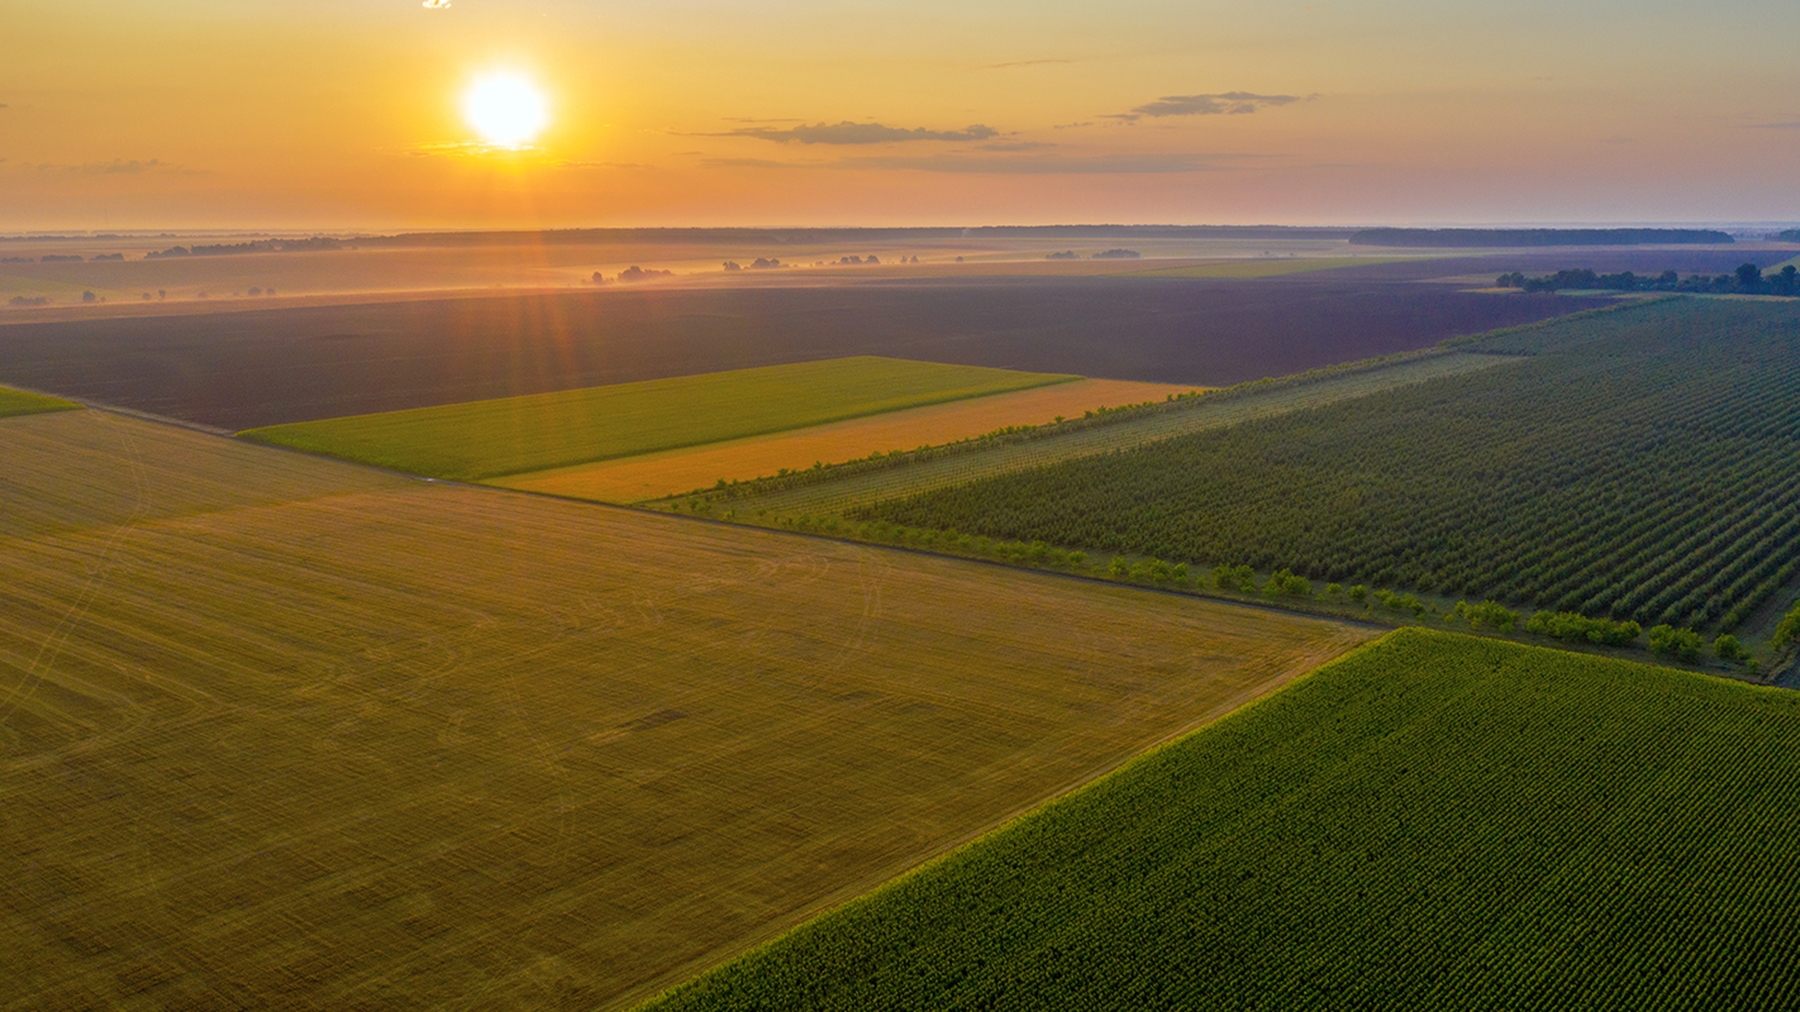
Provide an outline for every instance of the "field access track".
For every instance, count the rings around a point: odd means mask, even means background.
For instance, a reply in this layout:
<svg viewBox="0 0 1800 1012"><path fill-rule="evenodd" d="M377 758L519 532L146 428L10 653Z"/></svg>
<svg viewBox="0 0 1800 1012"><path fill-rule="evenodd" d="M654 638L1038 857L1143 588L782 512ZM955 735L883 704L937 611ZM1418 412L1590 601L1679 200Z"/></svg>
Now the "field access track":
<svg viewBox="0 0 1800 1012"><path fill-rule="evenodd" d="M615 1008L672 984L1290 679L1369 635L1343 625L951 560L396 476L91 410L0 420L0 839L0 1008Z"/></svg>

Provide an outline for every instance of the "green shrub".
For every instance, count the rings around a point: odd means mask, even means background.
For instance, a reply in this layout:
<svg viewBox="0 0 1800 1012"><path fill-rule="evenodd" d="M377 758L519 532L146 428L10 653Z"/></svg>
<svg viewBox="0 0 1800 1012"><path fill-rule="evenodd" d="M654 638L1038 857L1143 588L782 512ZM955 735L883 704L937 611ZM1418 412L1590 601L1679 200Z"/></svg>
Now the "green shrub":
<svg viewBox="0 0 1800 1012"><path fill-rule="evenodd" d="M1465 601L1459 601L1448 617L1460 618L1468 621L1472 629L1486 626L1508 633L1513 631L1519 618L1519 614L1491 600L1477 605L1470 605Z"/></svg>
<svg viewBox="0 0 1800 1012"><path fill-rule="evenodd" d="M1219 589L1233 589L1245 591L1254 590L1254 571L1249 565L1232 566L1218 565L1212 571L1212 578L1215 586Z"/></svg>
<svg viewBox="0 0 1800 1012"><path fill-rule="evenodd" d="M1284 568L1275 571L1265 583L1262 589L1263 593L1272 596L1312 596L1312 587L1311 582Z"/></svg>
<svg viewBox="0 0 1800 1012"><path fill-rule="evenodd" d="M1638 622L1620 622L1607 619L1590 618L1571 612L1558 612L1540 611L1533 614L1527 622L1525 631L1568 641L1579 640L1613 646L1626 646L1635 641L1642 631Z"/></svg>
<svg viewBox="0 0 1800 1012"><path fill-rule="evenodd" d="M1662 656L1677 658L1690 663L1699 659L1704 643L1702 636L1690 629L1677 629L1665 623L1649 629L1648 643L1652 652Z"/></svg>
<svg viewBox="0 0 1800 1012"><path fill-rule="evenodd" d="M1715 656L1722 660L1733 662L1738 662L1747 658L1747 654L1740 642L1733 634L1721 634L1713 641L1713 651Z"/></svg>

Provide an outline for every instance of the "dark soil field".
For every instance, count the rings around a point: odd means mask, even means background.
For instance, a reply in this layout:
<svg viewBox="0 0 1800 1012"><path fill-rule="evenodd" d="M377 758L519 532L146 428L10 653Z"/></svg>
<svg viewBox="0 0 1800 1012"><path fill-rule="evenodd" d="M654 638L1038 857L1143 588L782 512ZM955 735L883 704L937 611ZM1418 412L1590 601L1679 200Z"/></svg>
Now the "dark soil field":
<svg viewBox="0 0 1800 1012"><path fill-rule="evenodd" d="M0 326L0 380L232 429L713 371L862 354L1111 378L1215 386L1428 346L1444 338L1543 319L1599 304L1598 300L1555 296L1479 294L1419 280L1493 266L1486 260L1460 259L1366 268L1260 279L1033 278L937 279L807 287L620 291L419 301L182 316Z"/></svg>

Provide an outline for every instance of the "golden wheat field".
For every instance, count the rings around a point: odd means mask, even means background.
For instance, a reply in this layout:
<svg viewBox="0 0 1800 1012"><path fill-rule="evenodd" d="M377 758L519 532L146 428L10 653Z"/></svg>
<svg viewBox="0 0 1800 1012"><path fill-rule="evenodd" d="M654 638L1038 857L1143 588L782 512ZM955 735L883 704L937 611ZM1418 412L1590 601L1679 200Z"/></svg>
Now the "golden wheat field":
<svg viewBox="0 0 1800 1012"><path fill-rule="evenodd" d="M93 410L0 420L0 967L0 1008L617 1008L673 983L1272 688L1366 638L1364 629L947 559L400 477Z"/></svg>
<svg viewBox="0 0 1800 1012"><path fill-rule="evenodd" d="M1059 416L1074 417L1097 407L1140 403L1190 391L1194 387L1118 380L1085 379L1054 385L893 412L775 434L590 464L492 479L487 483L518 489L609 502L634 502L687 492L725 480L741 480L806 468L817 462L834 463L863 458L875 453L948 443L1011 426L1048 424Z"/></svg>

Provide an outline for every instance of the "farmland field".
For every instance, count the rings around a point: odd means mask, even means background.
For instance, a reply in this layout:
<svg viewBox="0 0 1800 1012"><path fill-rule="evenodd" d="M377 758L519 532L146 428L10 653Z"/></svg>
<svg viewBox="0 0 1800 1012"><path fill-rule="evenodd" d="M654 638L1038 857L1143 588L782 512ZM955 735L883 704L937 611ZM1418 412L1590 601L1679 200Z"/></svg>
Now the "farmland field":
<svg viewBox="0 0 1800 1012"><path fill-rule="evenodd" d="M74 403L58 398L16 390L0 386L0 418L51 411L68 410L79 406Z"/></svg>
<svg viewBox="0 0 1800 1012"><path fill-rule="evenodd" d="M780 433L560 469L512 475L489 482L506 487L609 502L631 502L692 491L722 479L739 480L810 467L816 462L836 462L978 436L1006 427L1049 423L1059 416L1077 417L1094 408L1164 400L1169 395L1191 392L1187 387L1124 381L1084 379L1014 392L995 394Z"/></svg>
<svg viewBox="0 0 1800 1012"><path fill-rule="evenodd" d="M1416 281L1438 269L1422 264L1387 264L1401 272L1368 280L1350 276L1376 267L1257 279L1101 278L951 278L722 289L619 290L408 301L175 316L0 325L0 380L231 430L743 368L861 355L1209 387L1431 346L1442 339L1547 318L1600 304L1597 300L1547 295L1491 296Z"/></svg>
<svg viewBox="0 0 1800 1012"><path fill-rule="evenodd" d="M100 412L70 411L0 421L7 466L0 500L0 1008L614 1007L677 981L1268 690L1368 637L1364 629L948 560L413 479Z"/></svg>
<svg viewBox="0 0 1800 1012"><path fill-rule="evenodd" d="M1105 455L1058 463L852 510L851 517L1196 563L1285 567L1310 577L1497 599L1593 616L1730 631L1794 578L1800 562L1800 310L1789 304L1676 299L1501 334L1464 347L1465 352L1510 360L1505 365Z"/></svg>
<svg viewBox="0 0 1800 1012"><path fill-rule="evenodd" d="M436 477L470 480L545 469L765 434L909 408L1070 381L1076 377L866 357L859 357L699 375L260 428L239 434L250 439Z"/></svg>
<svg viewBox="0 0 1800 1012"><path fill-rule="evenodd" d="M1271 277L1351 267L1364 267L1403 261L1410 258L1392 257L1339 257L1297 258L1282 259L1244 259L1168 267L1152 267L1130 273L1136 277L1244 279Z"/></svg>
<svg viewBox="0 0 1800 1012"><path fill-rule="evenodd" d="M1800 696L1658 668L1424 630L1404 630L1338 660L1284 690L682 988L649 1009L673 1010L1306 1008L1601 1009L1787 1008L1800 1004L1800 967L1783 941L1800 897Z"/></svg>
<svg viewBox="0 0 1800 1012"><path fill-rule="evenodd" d="M1025 441L1000 441L948 455L916 454L902 466L832 475L793 484L766 482L708 496L740 513L758 510L780 515L842 515L882 502L965 485L980 479L1123 450L1186 434L1228 427L1253 419L1281 415L1305 407L1368 396L1437 378L1492 368L1507 361L1495 356L1451 352L1424 354L1329 375L1232 390L1182 402L1175 410L1146 412L1140 417L1119 417L1110 424L1042 433Z"/></svg>

